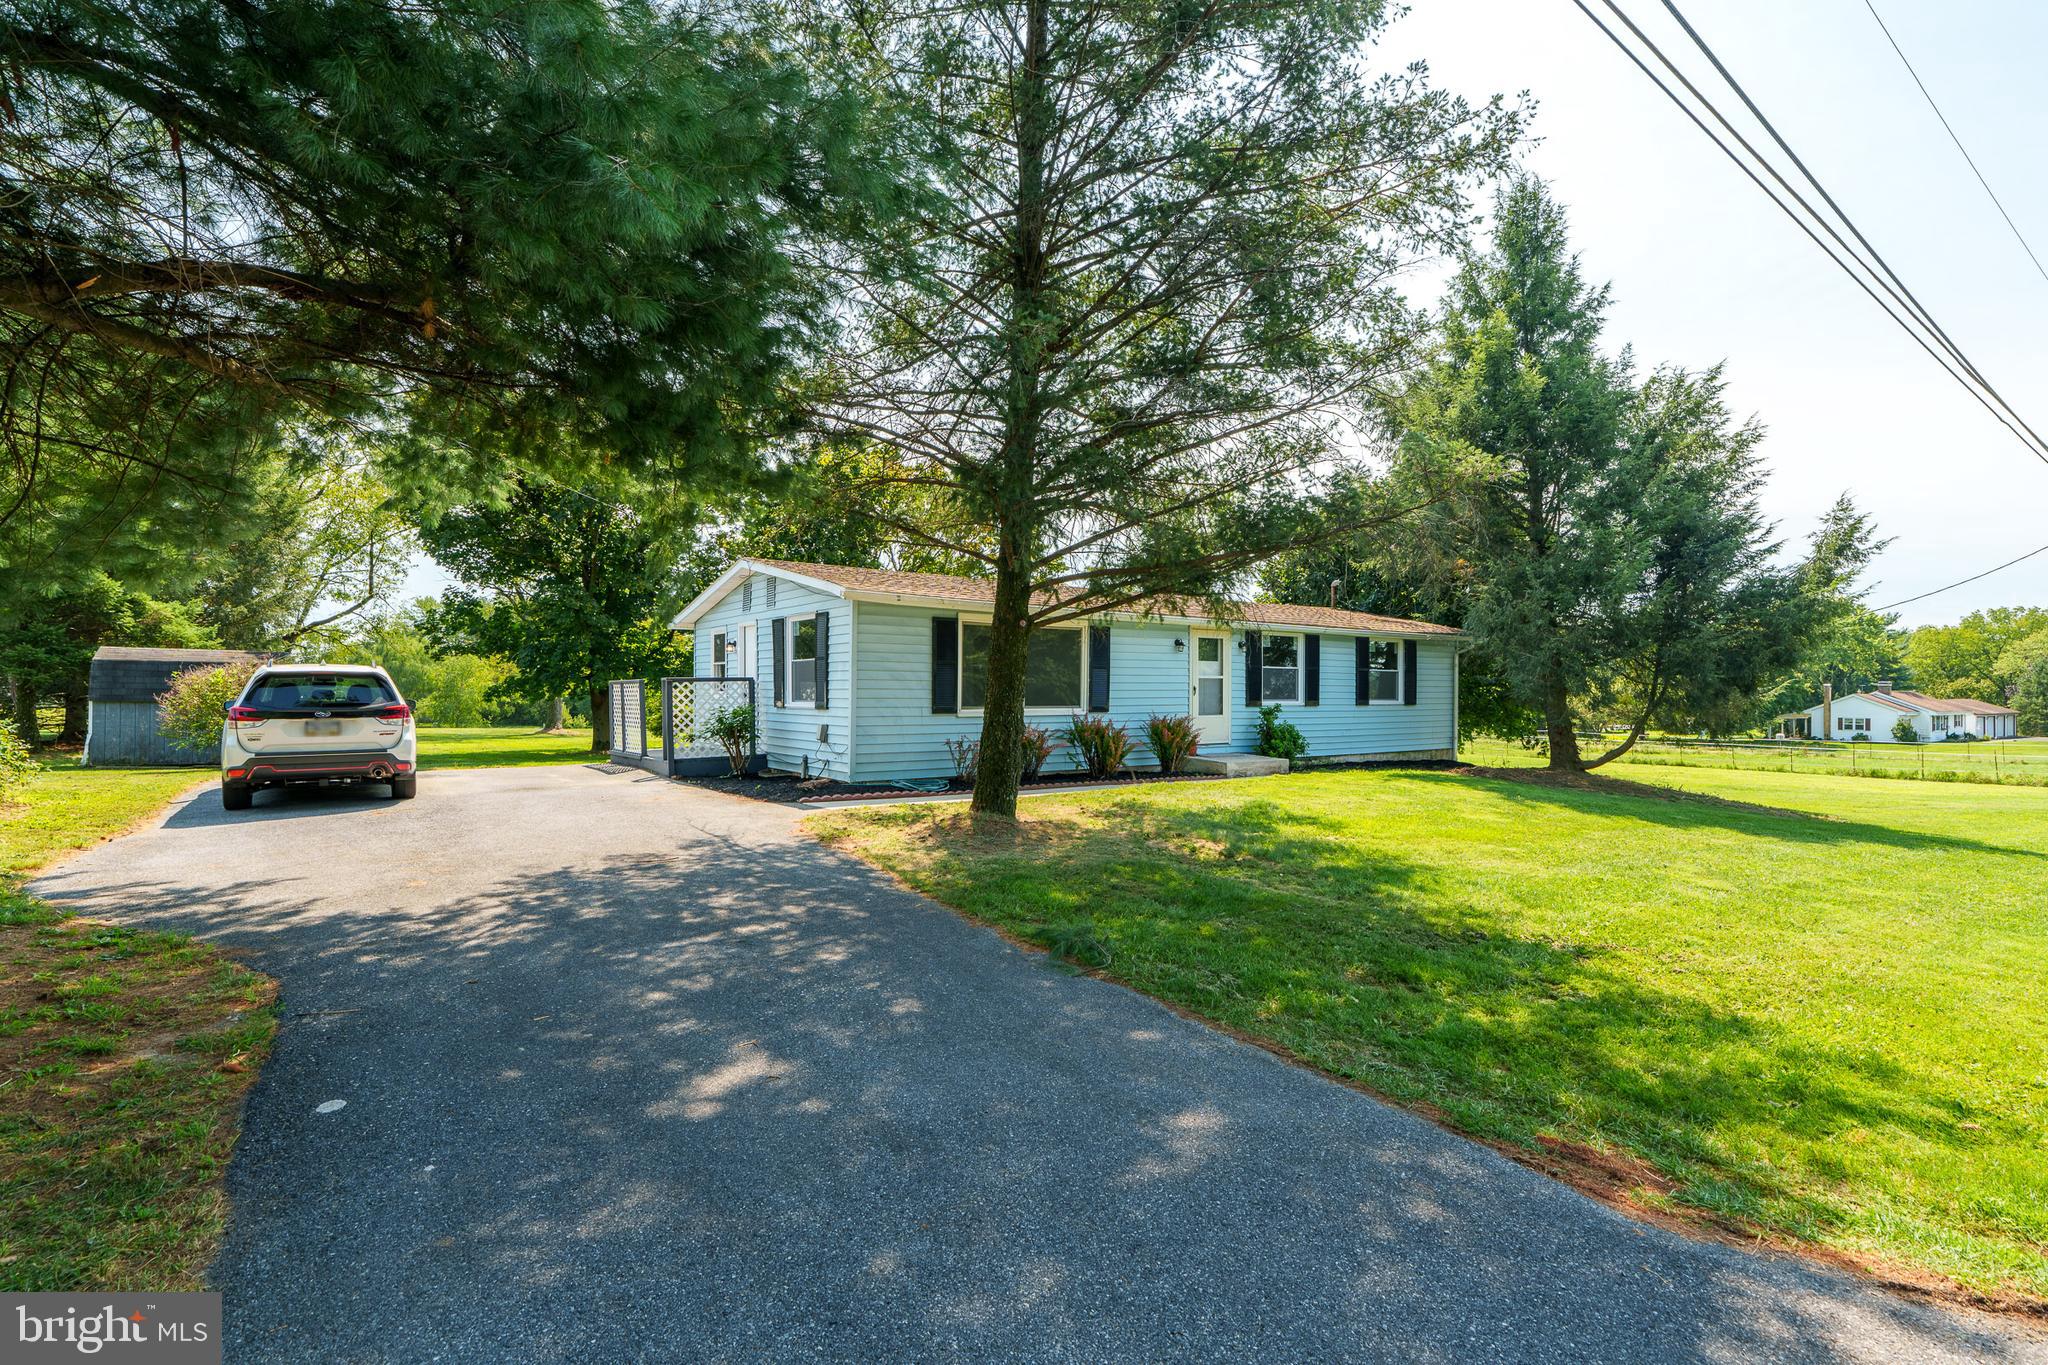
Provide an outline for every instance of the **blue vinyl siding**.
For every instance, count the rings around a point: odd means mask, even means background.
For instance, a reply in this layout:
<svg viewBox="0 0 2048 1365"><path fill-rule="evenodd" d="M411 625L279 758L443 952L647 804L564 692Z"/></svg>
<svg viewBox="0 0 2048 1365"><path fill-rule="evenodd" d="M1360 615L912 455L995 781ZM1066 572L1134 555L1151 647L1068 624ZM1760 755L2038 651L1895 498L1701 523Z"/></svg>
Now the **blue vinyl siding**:
<svg viewBox="0 0 2048 1365"><path fill-rule="evenodd" d="M1321 705L1280 702L1282 717L1300 728L1309 745L1308 758L1445 749L1454 749L1454 643L1418 640L1415 706L1388 701L1356 706L1354 636L1323 633L1321 641ZM1232 749L1252 752L1257 731L1257 709L1245 706L1241 677L1243 634L1234 634Z"/></svg>
<svg viewBox="0 0 2048 1365"><path fill-rule="evenodd" d="M952 776L955 770L944 744L950 738L978 738L981 716L931 712L931 619L942 612L929 608L860 602L857 606L856 778L861 781ZM1116 623L1112 627L1109 719L1123 724L1141 744L1144 724L1149 714L1181 714L1188 710L1188 656L1173 649L1174 639L1185 638L1186 628L1144 623ZM1027 722L1054 731L1064 727L1072 712L1027 713ZM1048 772L1076 766L1061 746L1048 762Z"/></svg>
<svg viewBox="0 0 2048 1365"><path fill-rule="evenodd" d="M935 608L859 602L854 615L856 633L855 780L952 776L953 766L944 744L948 738L978 738L981 717L931 711L931 621ZM1453 748L1453 645L1448 642L1418 642L1417 704L1354 705L1354 637L1326 634L1322 639L1321 705L1283 704L1283 711L1308 737L1311 757ZM1188 639L1189 626L1164 623L1120 622L1111 625L1110 719L1123 724L1142 745L1144 723L1151 714L1183 714L1189 710L1189 667L1187 651L1174 649L1174 641ZM1243 704L1243 632L1231 633L1227 699L1232 719L1230 750L1251 751L1257 715ZM1029 722L1051 730L1063 726L1069 712L1027 716ZM1062 747L1047 765L1054 771L1075 766Z"/></svg>
<svg viewBox="0 0 2048 1365"><path fill-rule="evenodd" d="M769 575L752 576L752 609L743 609L745 582L736 583L695 625L695 642L699 671L708 676L712 667L712 638L720 632L736 637L743 622L755 625L755 667L760 746L772 767L799 772L807 757L812 772L847 780L853 693L851 667L854 656L854 604L786 579L777 579L775 606L767 606ZM828 613L826 661L828 707L821 709L808 704L774 705L772 620L821 612ZM829 727L826 739L819 741L819 726Z"/></svg>

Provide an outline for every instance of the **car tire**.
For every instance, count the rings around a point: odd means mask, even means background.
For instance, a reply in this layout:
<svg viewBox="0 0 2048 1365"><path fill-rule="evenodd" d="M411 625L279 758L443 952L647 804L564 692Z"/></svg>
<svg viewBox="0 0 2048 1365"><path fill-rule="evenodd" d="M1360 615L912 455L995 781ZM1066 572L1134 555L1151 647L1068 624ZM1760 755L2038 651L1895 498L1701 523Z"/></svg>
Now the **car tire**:
<svg viewBox="0 0 2048 1365"><path fill-rule="evenodd" d="M417 775L392 778L390 785L394 799L401 800L411 800L417 795Z"/></svg>
<svg viewBox="0 0 2048 1365"><path fill-rule="evenodd" d="M223 783L221 789L222 803L225 809L231 811L247 810L251 807L253 796L253 789L247 785Z"/></svg>

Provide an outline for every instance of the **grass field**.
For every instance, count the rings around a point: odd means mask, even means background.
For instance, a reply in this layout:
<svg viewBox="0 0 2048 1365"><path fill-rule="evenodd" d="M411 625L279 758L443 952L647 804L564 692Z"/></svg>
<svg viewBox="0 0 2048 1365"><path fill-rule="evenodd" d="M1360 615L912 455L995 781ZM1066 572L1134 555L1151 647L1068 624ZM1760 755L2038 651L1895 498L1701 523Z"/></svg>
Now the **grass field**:
<svg viewBox="0 0 2048 1365"><path fill-rule="evenodd" d="M1774 810L1426 771L1336 772L1031 800L1019 825L972 830L957 807L913 806L813 817L818 832L965 912L1485 1138L1528 1152L1539 1165L1588 1148L1633 1159L1634 1201L1949 1277L1976 1290L2048 1297L2048 790L1639 765L1629 778Z"/></svg>
<svg viewBox="0 0 2048 1365"><path fill-rule="evenodd" d="M130 828L208 774L194 769L80 769L73 760L53 757L14 805L0 805L0 1154L0 1291L198 1288L226 1222L220 1183L238 1128L241 1099L267 1051L275 1027L272 982L191 939L69 918L18 890L26 875L64 854Z"/></svg>
<svg viewBox="0 0 2048 1365"><path fill-rule="evenodd" d="M590 753L588 728L560 733L539 732L527 727L444 727L422 726L417 729L419 765L423 770L437 768L476 768L601 761L603 756Z"/></svg>
<svg viewBox="0 0 2048 1365"><path fill-rule="evenodd" d="M2048 786L2048 740L1933 743L1913 745L1876 742L1773 745L1747 742L1724 744L1647 738L1615 764L1689 767ZM1494 766L1541 766L1545 756L1514 741L1482 738L1465 742L1461 750L1466 760ZM1589 757L1599 752L1593 741L1583 742Z"/></svg>

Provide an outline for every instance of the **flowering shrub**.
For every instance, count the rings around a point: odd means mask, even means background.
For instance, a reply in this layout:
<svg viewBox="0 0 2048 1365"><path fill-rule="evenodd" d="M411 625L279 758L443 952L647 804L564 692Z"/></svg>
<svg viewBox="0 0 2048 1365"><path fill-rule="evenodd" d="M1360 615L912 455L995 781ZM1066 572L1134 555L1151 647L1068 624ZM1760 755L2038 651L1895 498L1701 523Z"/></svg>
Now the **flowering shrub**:
<svg viewBox="0 0 2048 1365"><path fill-rule="evenodd" d="M1165 716L1156 714L1149 717L1146 726L1147 745L1158 760L1162 773L1177 774L1183 770L1187 760L1199 751L1199 738L1193 717L1188 715Z"/></svg>
<svg viewBox="0 0 2048 1365"><path fill-rule="evenodd" d="M1098 778L1110 777L1122 771L1135 747L1132 738L1122 726L1097 717L1078 714L1071 719L1061 736L1081 760L1089 775Z"/></svg>
<svg viewBox="0 0 2048 1365"><path fill-rule="evenodd" d="M181 748L198 751L213 749L220 741L226 707L240 695L257 665L252 661L187 669L172 677L165 692L156 696L160 734Z"/></svg>

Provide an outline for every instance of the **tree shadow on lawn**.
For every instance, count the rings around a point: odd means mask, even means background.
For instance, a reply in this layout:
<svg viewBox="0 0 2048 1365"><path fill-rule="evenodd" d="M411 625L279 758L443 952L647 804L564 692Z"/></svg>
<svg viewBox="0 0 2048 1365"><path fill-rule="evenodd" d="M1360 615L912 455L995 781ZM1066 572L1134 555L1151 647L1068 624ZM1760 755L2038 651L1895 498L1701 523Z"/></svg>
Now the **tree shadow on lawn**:
<svg viewBox="0 0 2048 1365"><path fill-rule="evenodd" d="M344 874L149 877L103 857L59 868L38 889L64 905L227 941L283 981L279 1044L252 1097L229 1184L236 1213L216 1284L229 1294L229 1356L378 1356L426 1321L462 1355L510 1345L534 1359L587 1356L593 1323L718 1354L1113 1354L1148 1341L1163 1355L1202 1342L1234 1355L1461 1357L1480 1334L1566 1356L1825 1359L1844 1328L2005 1352L2003 1335L1714 1247L1665 1244L1416 1124L1177 1023L1128 993L1045 970L857 862L811 844L680 822L660 850L661 810L632 807L607 848L573 865L498 868L459 887L432 883L414 852L396 847ZM152 839L225 840L235 832L196 824L153 832ZM1384 885L1421 887L1397 861Z"/></svg>
<svg viewBox="0 0 2048 1365"><path fill-rule="evenodd" d="M1477 784L1505 800L1535 807L1563 807L1585 814L1613 816L1685 830L1720 830L1788 842L1830 845L1860 843L1904 851L1973 852L2038 859L2048 855L2041 851L1958 836L1907 830L1797 809L1753 805L1686 790L1593 775L1569 785L1507 774L1518 770L1497 770L1487 773L1418 771L1403 776L1428 784Z"/></svg>
<svg viewBox="0 0 2048 1365"><path fill-rule="evenodd" d="M1473 1134L1519 1148L1552 1172L1582 1177L1587 1162L1542 1136L1623 1148L1655 1165L1639 1172L1645 1190L1727 1219L1817 1240L1852 1223L1854 1210L1830 1193L1850 1176L1837 1143L1856 1134L1905 1134L1954 1158L1996 1160L1996 1143L2026 1140L1991 1095L1974 1104L1953 1075L1931 1075L1875 1050L1789 1036L1773 1022L1644 979L1638 949L1500 932L1499 919L1439 868L1357 843L1350 823L1269 800L1178 808L1128 800L1092 803L1085 820L1035 813L1011 836L924 841L941 896L1042 946L1059 946L1072 914L1081 914L1110 954L1105 973ZM1656 823L1755 832L1754 825L1792 824L1837 842L1896 832L1683 806L1640 814ZM994 879L994 898L975 890L991 854L1052 885ZM1940 1223L1943 1191L1925 1190L1919 1216ZM1932 1177L1909 1173L1893 1197L1908 1201ZM2040 1227L2003 1226L2011 1242L2038 1241ZM1759 1131L1784 1134L1759 1152Z"/></svg>

